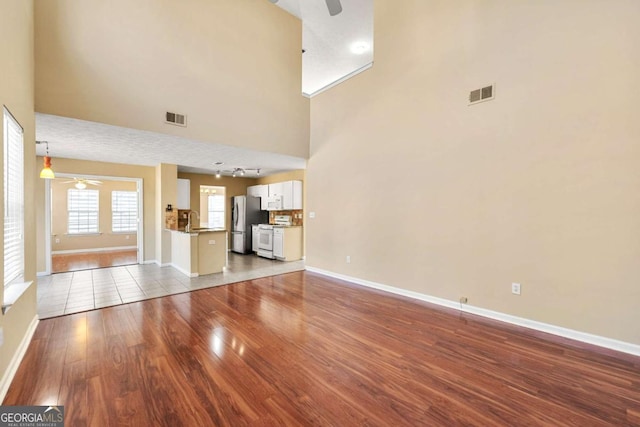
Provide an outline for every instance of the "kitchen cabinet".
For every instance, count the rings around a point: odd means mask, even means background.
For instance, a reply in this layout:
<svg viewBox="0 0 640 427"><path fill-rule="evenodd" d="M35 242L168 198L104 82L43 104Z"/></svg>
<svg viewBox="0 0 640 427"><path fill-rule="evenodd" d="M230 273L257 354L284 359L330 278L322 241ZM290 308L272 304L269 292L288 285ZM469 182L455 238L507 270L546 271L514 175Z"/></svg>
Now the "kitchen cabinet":
<svg viewBox="0 0 640 427"><path fill-rule="evenodd" d="M278 183L269 184L269 197L273 197L278 196L282 197L282 210L293 210L302 209L302 181L287 181Z"/></svg>
<svg viewBox="0 0 640 427"><path fill-rule="evenodd" d="M280 260L289 261L300 260L302 257L302 227L274 227L273 250L274 257Z"/></svg>
<svg viewBox="0 0 640 427"><path fill-rule="evenodd" d="M190 179L178 179L177 188L177 209L190 210Z"/></svg>
<svg viewBox="0 0 640 427"><path fill-rule="evenodd" d="M274 227L273 244L273 253L274 257L279 258L284 258L284 228Z"/></svg>
<svg viewBox="0 0 640 427"><path fill-rule="evenodd" d="M261 199L261 210L267 210L267 200L269 196L269 185L255 185L247 187L247 196L260 197Z"/></svg>
<svg viewBox="0 0 640 427"><path fill-rule="evenodd" d="M285 183L282 182L278 183L273 183L268 185L268 191L269 197L283 196L284 194L284 184Z"/></svg>
<svg viewBox="0 0 640 427"><path fill-rule="evenodd" d="M257 225L252 225L252 249L253 253L258 251L259 237L259 226Z"/></svg>

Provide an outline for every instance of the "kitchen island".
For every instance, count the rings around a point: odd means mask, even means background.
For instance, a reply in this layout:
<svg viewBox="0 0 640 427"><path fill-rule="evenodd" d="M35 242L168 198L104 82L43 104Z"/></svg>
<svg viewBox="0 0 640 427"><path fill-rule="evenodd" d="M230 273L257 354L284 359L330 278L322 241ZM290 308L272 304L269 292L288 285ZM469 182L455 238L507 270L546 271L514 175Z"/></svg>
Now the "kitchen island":
<svg viewBox="0 0 640 427"><path fill-rule="evenodd" d="M194 228L190 233L183 230L167 230L171 232L171 265L179 271L190 277L222 272L226 262L227 250L226 252L226 229Z"/></svg>

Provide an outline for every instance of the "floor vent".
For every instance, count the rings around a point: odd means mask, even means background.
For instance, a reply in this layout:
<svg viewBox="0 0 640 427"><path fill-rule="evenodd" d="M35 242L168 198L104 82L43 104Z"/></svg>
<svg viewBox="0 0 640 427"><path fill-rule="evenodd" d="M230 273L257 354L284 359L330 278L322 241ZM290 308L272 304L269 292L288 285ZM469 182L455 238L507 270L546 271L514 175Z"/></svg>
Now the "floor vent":
<svg viewBox="0 0 640 427"><path fill-rule="evenodd" d="M166 117L165 122L170 124L174 124L174 125L186 127L187 125L186 119L186 115L169 112L166 112Z"/></svg>
<svg viewBox="0 0 640 427"><path fill-rule="evenodd" d="M495 98L495 89L494 85L490 85L482 88L471 91L469 95L469 106L477 103L487 101Z"/></svg>

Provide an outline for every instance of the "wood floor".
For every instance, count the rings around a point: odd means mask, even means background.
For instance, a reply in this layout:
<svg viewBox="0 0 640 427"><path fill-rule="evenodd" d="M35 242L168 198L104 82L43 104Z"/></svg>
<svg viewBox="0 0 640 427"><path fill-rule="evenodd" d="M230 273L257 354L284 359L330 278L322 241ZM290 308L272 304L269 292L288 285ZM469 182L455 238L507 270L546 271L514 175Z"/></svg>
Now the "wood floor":
<svg viewBox="0 0 640 427"><path fill-rule="evenodd" d="M56 254L52 255L52 272L56 273L85 270L90 269L129 265L137 263L137 250L131 250L109 251L65 254Z"/></svg>
<svg viewBox="0 0 640 427"><path fill-rule="evenodd" d="M41 321L30 346L4 401L5 405L65 405L66 426L182 426L361 425L392 426L442 425L513 426L521 425L582 426L640 425L640 358L586 345L348 284L308 272L297 272Z"/></svg>

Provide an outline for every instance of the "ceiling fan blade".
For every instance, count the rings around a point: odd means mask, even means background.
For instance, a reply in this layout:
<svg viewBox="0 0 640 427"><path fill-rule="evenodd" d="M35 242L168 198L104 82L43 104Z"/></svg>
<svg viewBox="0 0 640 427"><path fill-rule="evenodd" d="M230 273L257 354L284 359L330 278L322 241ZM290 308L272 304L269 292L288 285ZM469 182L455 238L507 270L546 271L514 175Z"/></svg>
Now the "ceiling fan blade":
<svg viewBox="0 0 640 427"><path fill-rule="evenodd" d="M329 11L330 16L335 16L342 12L342 8L340 0L325 0L326 2L327 7Z"/></svg>
<svg viewBox="0 0 640 427"><path fill-rule="evenodd" d="M101 185L102 183L102 181L94 180L84 180L85 183L93 185Z"/></svg>

